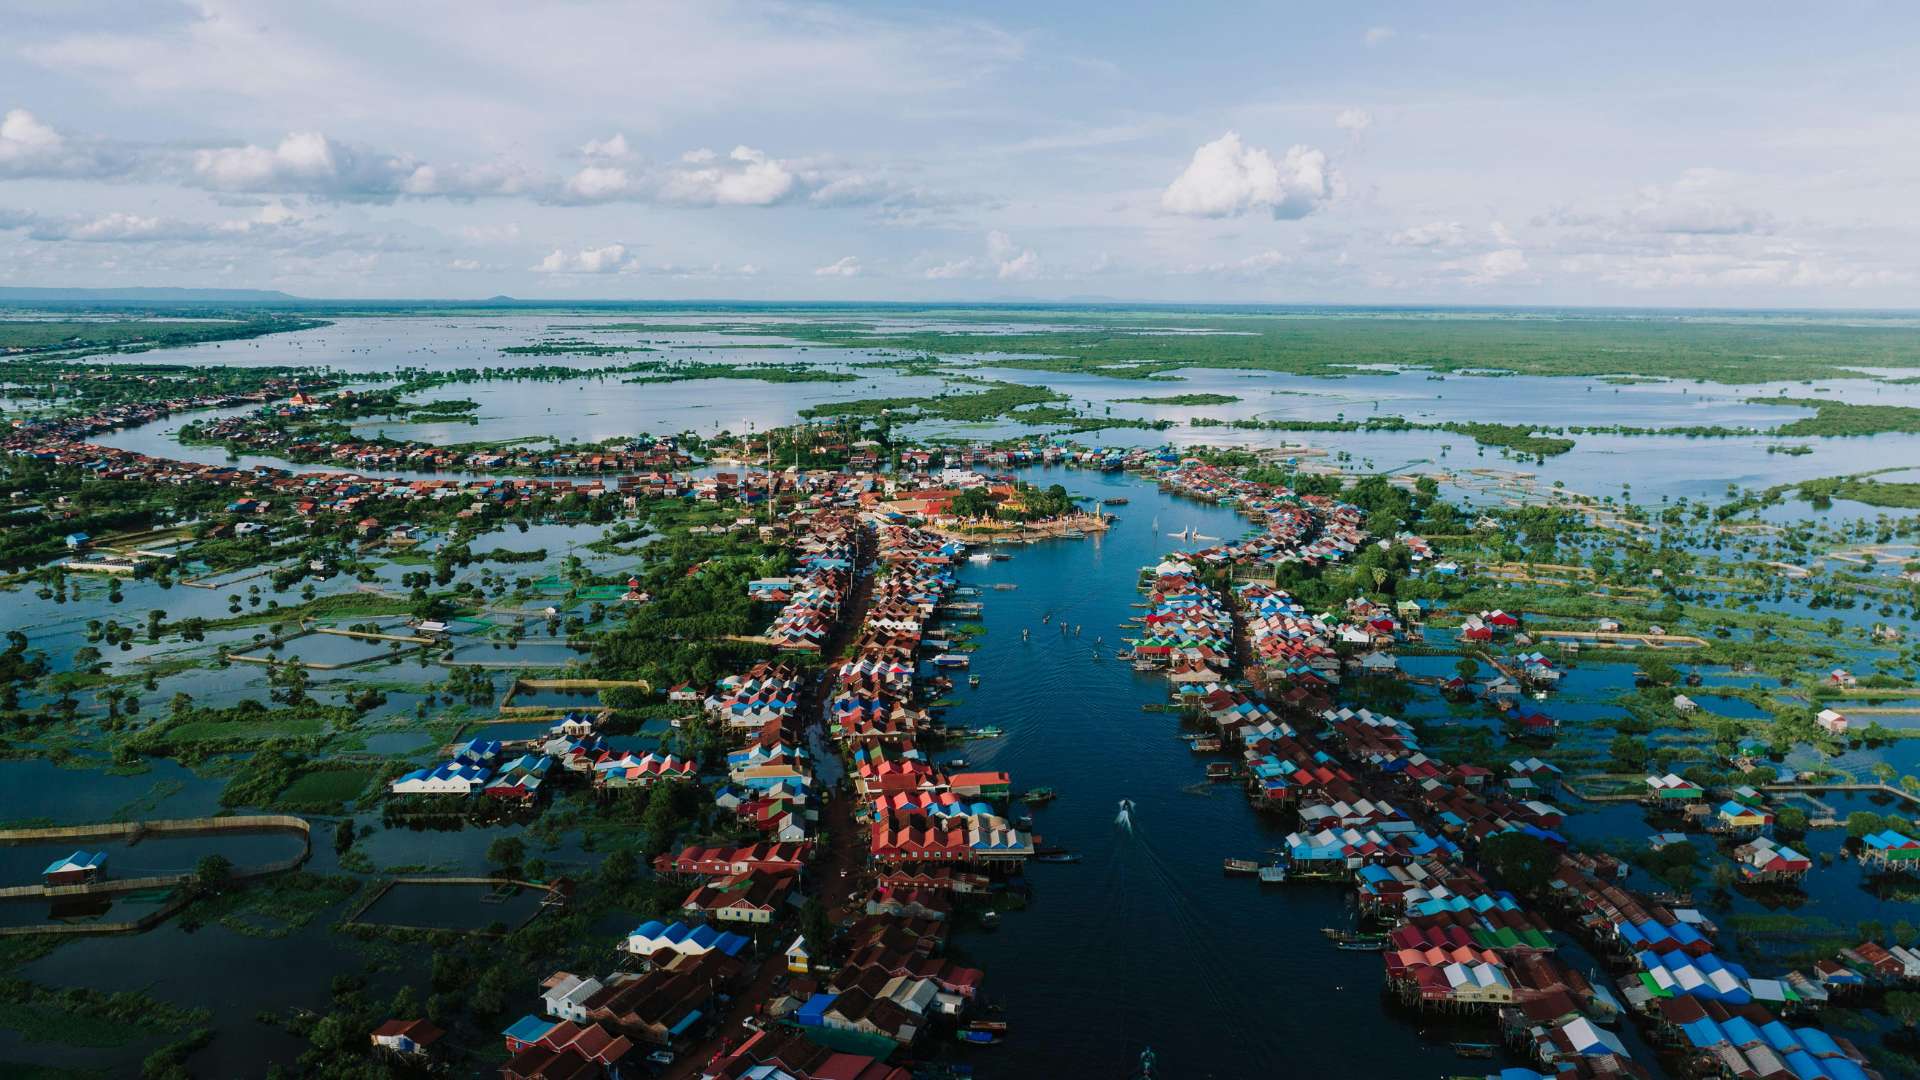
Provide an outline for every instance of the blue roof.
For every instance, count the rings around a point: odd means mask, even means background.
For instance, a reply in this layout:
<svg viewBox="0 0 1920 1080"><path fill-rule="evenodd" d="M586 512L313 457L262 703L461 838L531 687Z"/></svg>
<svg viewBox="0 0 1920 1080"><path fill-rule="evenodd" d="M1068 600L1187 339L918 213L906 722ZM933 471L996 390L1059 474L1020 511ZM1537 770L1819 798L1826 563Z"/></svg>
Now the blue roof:
<svg viewBox="0 0 1920 1080"><path fill-rule="evenodd" d="M108 857L107 853L103 852L90 853L76 850L71 856L56 860L48 865L42 874L50 874L61 870L82 869L96 869L104 865Z"/></svg>
<svg viewBox="0 0 1920 1080"><path fill-rule="evenodd" d="M689 1011L688 1015L684 1017L669 1029L670 1034L676 1036L683 1034L702 1017L703 1013L699 1009Z"/></svg>
<svg viewBox="0 0 1920 1080"><path fill-rule="evenodd" d="M503 1032L503 1036L525 1043L536 1042L558 1025L555 1021L546 1020L530 1014L522 1017Z"/></svg>
<svg viewBox="0 0 1920 1080"><path fill-rule="evenodd" d="M803 1026L820 1026L823 1022L824 1014L837 998L837 994L825 993L816 993L803 1003L795 1013L796 1021Z"/></svg>

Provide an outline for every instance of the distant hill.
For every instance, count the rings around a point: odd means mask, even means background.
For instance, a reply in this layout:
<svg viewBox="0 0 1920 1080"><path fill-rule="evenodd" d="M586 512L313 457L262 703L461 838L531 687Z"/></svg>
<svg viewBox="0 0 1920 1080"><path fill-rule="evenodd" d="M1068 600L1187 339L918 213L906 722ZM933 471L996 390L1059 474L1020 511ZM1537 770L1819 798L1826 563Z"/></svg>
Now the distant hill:
<svg viewBox="0 0 1920 1080"><path fill-rule="evenodd" d="M282 303L301 299L277 290L162 287L127 288L68 288L0 287L0 303L82 303L105 302L160 303L201 302L242 303Z"/></svg>

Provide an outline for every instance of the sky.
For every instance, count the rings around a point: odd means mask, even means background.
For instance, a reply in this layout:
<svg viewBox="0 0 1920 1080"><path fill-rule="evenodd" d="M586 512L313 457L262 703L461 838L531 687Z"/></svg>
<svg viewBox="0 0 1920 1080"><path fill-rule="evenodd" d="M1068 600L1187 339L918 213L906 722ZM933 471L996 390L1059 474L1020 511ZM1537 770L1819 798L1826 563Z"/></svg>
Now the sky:
<svg viewBox="0 0 1920 1080"><path fill-rule="evenodd" d="M894 300L1912 308L1920 255L1920 7L1894 3L1326 4L818 3L394 0L0 0L0 286L267 288L315 297Z"/></svg>

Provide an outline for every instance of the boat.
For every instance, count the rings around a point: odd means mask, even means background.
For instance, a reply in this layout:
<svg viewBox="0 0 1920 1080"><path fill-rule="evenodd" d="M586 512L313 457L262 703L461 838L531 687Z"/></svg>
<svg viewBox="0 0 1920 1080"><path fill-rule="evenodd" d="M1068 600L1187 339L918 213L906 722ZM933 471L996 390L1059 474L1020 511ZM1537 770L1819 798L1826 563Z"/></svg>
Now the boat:
<svg viewBox="0 0 1920 1080"><path fill-rule="evenodd" d="M1132 668L1137 671L1147 672L1155 670L1159 666L1154 662L1149 660L1139 659L1132 662Z"/></svg>
<svg viewBox="0 0 1920 1080"><path fill-rule="evenodd" d="M975 552L968 556L969 561L974 563L985 564L991 562L993 558L991 554L984 552Z"/></svg>
<svg viewBox="0 0 1920 1080"><path fill-rule="evenodd" d="M1194 738L1190 743L1190 749L1196 753L1218 752L1222 750L1223 744L1221 738L1210 736Z"/></svg>
<svg viewBox="0 0 1920 1080"><path fill-rule="evenodd" d="M992 739L1004 736L1004 731L996 726L989 725L972 731L969 737L976 739Z"/></svg>
<svg viewBox="0 0 1920 1080"><path fill-rule="evenodd" d="M1275 884L1284 883L1287 879L1287 869L1285 865L1280 863L1270 863L1259 866L1258 877L1262 884Z"/></svg>
<svg viewBox="0 0 1920 1080"><path fill-rule="evenodd" d="M996 583L990 586L992 589L1000 591L1012 591L1019 588L1018 583Z"/></svg>
<svg viewBox="0 0 1920 1080"><path fill-rule="evenodd" d="M960 1042L978 1045L987 1045L996 1044L1002 1041L1003 1037L1001 1033L986 1031L976 1031L968 1029L963 1029L956 1032L956 1036Z"/></svg>
<svg viewBox="0 0 1920 1080"><path fill-rule="evenodd" d="M1010 554L1004 553L994 553L992 557L994 561L1009 561L1014 557Z"/></svg>
<svg viewBox="0 0 1920 1080"><path fill-rule="evenodd" d="M1494 1044L1481 1042L1453 1042L1450 1047L1458 1056L1466 1058L1494 1058L1496 1048Z"/></svg>
<svg viewBox="0 0 1920 1080"><path fill-rule="evenodd" d="M1035 856L1035 861L1043 863L1058 864L1067 864L1078 863L1082 861L1082 857L1079 853L1065 852L1040 856Z"/></svg>
<svg viewBox="0 0 1920 1080"><path fill-rule="evenodd" d="M1232 765L1228 762L1212 762L1206 766L1206 775L1209 781L1216 783L1230 781L1232 777Z"/></svg>
<svg viewBox="0 0 1920 1080"><path fill-rule="evenodd" d="M970 662L969 655L962 653L943 653L934 657L932 661L936 667L963 668L969 666Z"/></svg>
<svg viewBox="0 0 1920 1080"><path fill-rule="evenodd" d="M1127 505L1129 501L1128 497L1120 496L1103 498L1102 502L1106 505Z"/></svg>
<svg viewBox="0 0 1920 1080"><path fill-rule="evenodd" d="M1256 874L1260 868L1257 860L1229 858L1223 860L1223 872L1228 875L1241 876L1251 876Z"/></svg>
<svg viewBox="0 0 1920 1080"><path fill-rule="evenodd" d="M1000 913L997 911L990 910L982 913L981 918L981 923L984 928L994 928L998 926L1000 919Z"/></svg>
<svg viewBox="0 0 1920 1080"><path fill-rule="evenodd" d="M1053 800L1058 796L1055 790L1050 787L1040 787L1029 790L1021 796L1022 801L1030 805L1044 804Z"/></svg>
<svg viewBox="0 0 1920 1080"><path fill-rule="evenodd" d="M947 760L944 765L949 768L965 768L968 763L967 759L961 755Z"/></svg>
<svg viewBox="0 0 1920 1080"><path fill-rule="evenodd" d="M1345 951L1370 951L1374 952L1383 951L1387 946L1387 940L1383 938L1377 940L1357 940L1336 942L1336 948Z"/></svg>
<svg viewBox="0 0 1920 1080"><path fill-rule="evenodd" d="M976 674L969 674L969 685L975 687L980 686L980 677Z"/></svg>
<svg viewBox="0 0 1920 1080"><path fill-rule="evenodd" d="M1008 1023L1003 1020L993 1020L979 1019L970 1022L967 1026L968 1030L985 1031L1005 1034L1008 1029Z"/></svg>
<svg viewBox="0 0 1920 1080"><path fill-rule="evenodd" d="M1386 934L1323 927L1322 934L1342 947L1352 946L1364 948L1383 948L1388 939Z"/></svg>

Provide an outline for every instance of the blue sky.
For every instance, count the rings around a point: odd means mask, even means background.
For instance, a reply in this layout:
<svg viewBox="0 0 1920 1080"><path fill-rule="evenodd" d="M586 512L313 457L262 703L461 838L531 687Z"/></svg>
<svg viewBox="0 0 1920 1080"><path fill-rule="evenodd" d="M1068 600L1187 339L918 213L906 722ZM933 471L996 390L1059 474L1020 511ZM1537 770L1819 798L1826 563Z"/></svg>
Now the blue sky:
<svg viewBox="0 0 1920 1080"><path fill-rule="evenodd" d="M893 299L1912 307L1920 167L1920 14L1900 4L1855 4L1363 5L985 3L914 9L892 4L373 2L328 3L8 0L0 74L0 284L261 286L314 296Z"/></svg>

